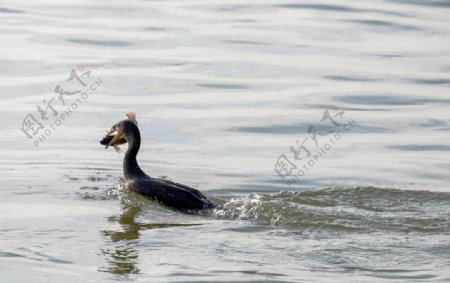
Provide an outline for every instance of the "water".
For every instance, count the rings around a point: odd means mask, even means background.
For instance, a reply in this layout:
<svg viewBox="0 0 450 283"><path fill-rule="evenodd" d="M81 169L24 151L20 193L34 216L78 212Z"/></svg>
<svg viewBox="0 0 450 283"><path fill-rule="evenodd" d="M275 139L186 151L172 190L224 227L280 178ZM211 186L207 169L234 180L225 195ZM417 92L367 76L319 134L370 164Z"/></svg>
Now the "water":
<svg viewBox="0 0 450 283"><path fill-rule="evenodd" d="M116 1L107 5L98 1L46 1L30 5L29 1L3 1L0 5L0 62L2 138L0 142L0 224L0 282L97 282L120 281L185 282L265 281L274 282L448 282L450 278L450 189L449 111L450 35L449 1L269 1L245 4L237 1ZM136 111L143 139L139 160L144 170L154 176L163 176L200 189L220 206L206 215L184 214L161 206L123 189L120 155L97 144L108 128L130 110ZM38 146L19 129L29 112L51 132ZM60 116L73 102L77 108L59 125L49 128L56 121L50 108L47 114L49 120L42 121L36 107L55 97L52 105ZM284 180L273 170L278 158L285 154L291 174ZM66 90L88 90L86 100L79 93L64 96L66 107L54 91L58 85ZM315 129L318 147L311 138L306 143L312 154L306 158L304 148L298 153L302 160L294 160L294 154ZM80 75L90 69L81 79L88 84L86 89L75 79L67 82L72 68ZM330 119L320 122L327 109L339 128ZM347 132L342 126L350 121L355 122ZM98 89L88 89L97 79Z"/></svg>

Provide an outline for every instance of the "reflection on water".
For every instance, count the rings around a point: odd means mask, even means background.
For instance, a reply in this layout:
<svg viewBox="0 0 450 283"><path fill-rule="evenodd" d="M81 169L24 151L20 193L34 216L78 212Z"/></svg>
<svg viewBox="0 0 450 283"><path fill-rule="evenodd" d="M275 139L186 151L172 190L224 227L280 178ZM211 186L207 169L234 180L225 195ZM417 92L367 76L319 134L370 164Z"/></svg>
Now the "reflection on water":
<svg viewBox="0 0 450 283"><path fill-rule="evenodd" d="M120 224L119 228L107 230L101 230L101 233L107 242L101 249L101 253L104 255L106 263L105 267L98 269L101 271L120 275L138 273L139 271L139 247L138 247L141 231L152 229L158 229L176 227L185 227L201 225L201 224L166 223L142 223L136 220L137 215L140 213L142 209L140 204L129 204L122 202L122 206L120 215L115 215L108 217L108 222L112 224Z"/></svg>
<svg viewBox="0 0 450 283"><path fill-rule="evenodd" d="M105 258L106 262L106 267L99 270L117 274L121 274L136 273L140 270L138 268L139 252L136 247L136 245L139 239L140 231L142 228L140 224L135 221L136 214L141 210L140 207L133 206L129 207L122 207L122 212L119 217L115 216L108 217L108 222L120 224L120 231L114 230L105 230L101 231L104 236L109 238L111 243L100 249Z"/></svg>

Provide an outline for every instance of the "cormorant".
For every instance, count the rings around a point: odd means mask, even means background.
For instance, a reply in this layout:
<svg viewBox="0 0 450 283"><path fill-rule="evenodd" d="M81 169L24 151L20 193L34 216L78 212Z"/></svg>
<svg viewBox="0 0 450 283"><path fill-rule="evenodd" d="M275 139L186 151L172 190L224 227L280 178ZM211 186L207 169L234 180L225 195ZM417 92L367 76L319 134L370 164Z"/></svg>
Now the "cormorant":
<svg viewBox="0 0 450 283"><path fill-rule="evenodd" d="M140 148L141 140L140 133L134 113L130 112L127 119L114 124L106 136L99 142L107 147L112 146L116 147L118 144L122 144L126 142L129 144L123 162L123 172L126 183L126 187L133 191L171 207L182 210L195 210L195 211L214 208L215 206L209 199L197 190L188 186L173 182L165 179L153 178L144 173L137 163L136 157Z"/></svg>

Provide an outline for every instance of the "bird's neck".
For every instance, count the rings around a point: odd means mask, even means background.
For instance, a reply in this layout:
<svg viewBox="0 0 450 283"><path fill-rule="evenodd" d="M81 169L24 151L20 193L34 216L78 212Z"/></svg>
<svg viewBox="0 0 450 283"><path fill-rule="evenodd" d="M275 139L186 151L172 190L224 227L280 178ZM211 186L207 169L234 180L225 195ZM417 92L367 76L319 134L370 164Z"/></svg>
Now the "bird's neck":
<svg viewBox="0 0 450 283"><path fill-rule="evenodd" d="M138 179L146 176L146 174L142 171L137 162L136 157L140 147L141 139L140 135L139 130L132 132L127 138L129 145L123 161L123 171L125 180L129 180Z"/></svg>

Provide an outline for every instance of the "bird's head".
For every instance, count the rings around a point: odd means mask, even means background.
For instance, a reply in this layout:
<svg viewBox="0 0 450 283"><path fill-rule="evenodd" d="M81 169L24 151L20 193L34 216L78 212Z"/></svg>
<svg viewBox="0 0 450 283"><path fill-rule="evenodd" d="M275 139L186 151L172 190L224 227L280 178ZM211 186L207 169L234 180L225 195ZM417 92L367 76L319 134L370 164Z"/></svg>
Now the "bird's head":
<svg viewBox="0 0 450 283"><path fill-rule="evenodd" d="M119 122L113 125L107 133L100 142L100 144L104 145L106 150L110 146L114 147L117 152L121 152L119 145L125 144L128 140L128 136L130 131L134 131L137 127L138 124L136 119L136 115L134 112L130 112L125 115L129 118Z"/></svg>

